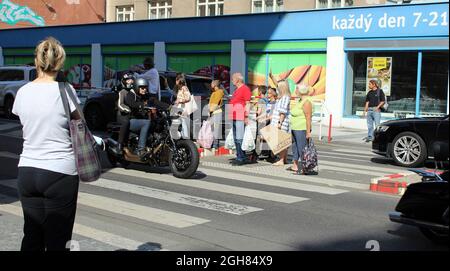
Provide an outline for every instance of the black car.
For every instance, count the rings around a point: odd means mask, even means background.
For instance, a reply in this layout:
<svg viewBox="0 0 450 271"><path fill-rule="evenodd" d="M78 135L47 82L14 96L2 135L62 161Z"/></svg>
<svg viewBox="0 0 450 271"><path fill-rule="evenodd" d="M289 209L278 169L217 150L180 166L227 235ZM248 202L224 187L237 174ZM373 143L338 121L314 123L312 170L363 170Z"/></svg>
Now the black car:
<svg viewBox="0 0 450 271"><path fill-rule="evenodd" d="M93 93L86 100L85 105L83 110L88 126L92 130L104 130L109 122L115 122L116 120L118 93L111 90L105 90L105 91ZM210 88L211 78L193 75L186 75L186 83L191 92L196 98L201 100L201 109L208 103L211 92ZM176 72L167 71L169 72L159 71L161 87L161 101L170 104L175 100L172 90L175 84ZM200 125L201 125L201 121L197 121ZM168 84L165 84L166 79Z"/></svg>
<svg viewBox="0 0 450 271"><path fill-rule="evenodd" d="M448 142L449 138L449 116L441 117L413 118L406 119L393 120L382 123L375 129L374 135L374 139L372 143L372 151L377 154L393 158L396 164L405 167L417 167L425 162L425 160L434 156L432 147L435 142Z"/></svg>

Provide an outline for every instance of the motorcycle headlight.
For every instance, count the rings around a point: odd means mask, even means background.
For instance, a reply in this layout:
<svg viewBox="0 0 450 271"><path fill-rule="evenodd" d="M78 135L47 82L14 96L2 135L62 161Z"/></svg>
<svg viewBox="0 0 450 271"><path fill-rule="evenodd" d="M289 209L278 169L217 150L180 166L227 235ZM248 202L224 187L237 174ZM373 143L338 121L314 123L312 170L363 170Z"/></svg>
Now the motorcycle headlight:
<svg viewBox="0 0 450 271"><path fill-rule="evenodd" d="M389 126L378 126L377 129L378 132L386 132L389 128Z"/></svg>

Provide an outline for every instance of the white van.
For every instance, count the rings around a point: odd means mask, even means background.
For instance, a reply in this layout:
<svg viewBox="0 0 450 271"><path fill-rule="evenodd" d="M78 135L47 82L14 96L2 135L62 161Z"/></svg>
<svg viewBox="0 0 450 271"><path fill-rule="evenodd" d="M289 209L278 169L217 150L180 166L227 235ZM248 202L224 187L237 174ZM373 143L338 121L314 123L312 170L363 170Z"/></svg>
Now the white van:
<svg viewBox="0 0 450 271"><path fill-rule="evenodd" d="M4 114L8 118L13 118L12 108L18 89L27 83L34 80L37 75L36 68L33 66L26 66L22 65L20 66L0 66L0 109L3 109Z"/></svg>

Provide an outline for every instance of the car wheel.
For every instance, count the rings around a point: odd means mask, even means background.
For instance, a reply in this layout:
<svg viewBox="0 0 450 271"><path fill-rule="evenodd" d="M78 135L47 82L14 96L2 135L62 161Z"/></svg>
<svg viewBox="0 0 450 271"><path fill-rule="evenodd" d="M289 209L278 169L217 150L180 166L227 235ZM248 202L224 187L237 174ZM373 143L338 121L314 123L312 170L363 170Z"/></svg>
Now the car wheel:
<svg viewBox="0 0 450 271"><path fill-rule="evenodd" d="M101 130L105 128L105 119L101 110L100 106L93 104L91 104L86 108L84 114L85 114L85 118L88 126L91 130Z"/></svg>
<svg viewBox="0 0 450 271"><path fill-rule="evenodd" d="M416 167L423 164L427 157L427 153L426 144L420 136L415 133L411 132L403 132L396 136L392 144L391 150L391 154L396 164L405 167Z"/></svg>
<svg viewBox="0 0 450 271"><path fill-rule="evenodd" d="M5 100L4 109L5 117L8 119L13 119L15 116L12 112L14 102L14 98L13 98L10 96L8 96Z"/></svg>

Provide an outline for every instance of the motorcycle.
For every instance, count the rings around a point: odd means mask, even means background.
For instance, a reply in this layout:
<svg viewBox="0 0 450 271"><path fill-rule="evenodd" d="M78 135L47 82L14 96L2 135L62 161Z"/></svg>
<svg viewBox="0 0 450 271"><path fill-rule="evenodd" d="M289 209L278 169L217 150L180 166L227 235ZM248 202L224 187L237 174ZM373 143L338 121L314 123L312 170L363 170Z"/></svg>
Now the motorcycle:
<svg viewBox="0 0 450 271"><path fill-rule="evenodd" d="M121 153L117 153L118 139L120 128L120 124L112 124L107 128L112 137L105 139L107 156L111 164L115 166L119 163L126 168L132 163L139 164L145 164L154 167L162 167L169 166L174 176L178 178L190 178L196 173L199 163L199 154L196 146L192 140L186 139L181 139L179 114L171 114L170 109L157 109L153 107L145 107L144 109L151 117L151 124L144 155L140 157L136 154L138 146L139 135L131 131L129 136L128 143Z"/></svg>
<svg viewBox="0 0 450 271"><path fill-rule="evenodd" d="M449 173L448 169L440 174L419 169L409 169L422 177L422 181L417 183L410 184L395 208L395 212L389 213L389 217L392 222L395 222L418 227L423 234L429 239L437 243L444 243L448 244L449 236ZM434 156L436 163L448 160L448 143L440 142L433 146L434 150Z"/></svg>

